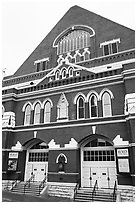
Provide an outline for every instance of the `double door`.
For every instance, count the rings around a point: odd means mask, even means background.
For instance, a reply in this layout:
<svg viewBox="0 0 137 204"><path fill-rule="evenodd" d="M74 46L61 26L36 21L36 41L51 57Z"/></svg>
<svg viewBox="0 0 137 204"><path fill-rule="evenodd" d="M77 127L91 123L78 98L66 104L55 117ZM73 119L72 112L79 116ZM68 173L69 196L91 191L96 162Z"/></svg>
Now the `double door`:
<svg viewBox="0 0 137 204"><path fill-rule="evenodd" d="M96 181L96 179L98 183L98 187L101 188L113 188L114 186L114 185L116 178L116 168L114 167L103 167L99 166L97 167L87 166L83 166L82 179L82 186L85 187L94 187Z"/></svg>
<svg viewBox="0 0 137 204"><path fill-rule="evenodd" d="M33 162L28 162L26 171L26 176L25 180L31 179L30 178L33 172L34 176L35 174L34 179L34 181L41 181L45 178L45 174L47 174L48 164L47 162L42 163L38 162L35 162L31 163Z"/></svg>

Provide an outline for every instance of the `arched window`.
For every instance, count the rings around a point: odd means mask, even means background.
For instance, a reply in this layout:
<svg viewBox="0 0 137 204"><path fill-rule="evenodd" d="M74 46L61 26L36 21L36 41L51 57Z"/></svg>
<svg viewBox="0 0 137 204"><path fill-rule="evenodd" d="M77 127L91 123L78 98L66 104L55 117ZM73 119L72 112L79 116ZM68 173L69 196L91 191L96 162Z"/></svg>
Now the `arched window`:
<svg viewBox="0 0 137 204"><path fill-rule="evenodd" d="M57 70L55 76L55 80L59 80L60 77L59 76L60 73L59 70Z"/></svg>
<svg viewBox="0 0 137 204"><path fill-rule="evenodd" d="M73 77L73 68L70 68L69 71L69 77Z"/></svg>
<svg viewBox="0 0 137 204"><path fill-rule="evenodd" d="M95 95L91 95L90 100L89 107L90 105L89 109L90 107L90 117L97 117L98 115L97 102L97 97Z"/></svg>
<svg viewBox="0 0 137 204"><path fill-rule="evenodd" d="M51 105L49 101L47 101L44 107L44 123L50 122L51 110Z"/></svg>
<svg viewBox="0 0 137 204"><path fill-rule="evenodd" d="M76 53L75 56L75 63L82 61L81 60L81 54L80 53Z"/></svg>
<svg viewBox="0 0 137 204"><path fill-rule="evenodd" d="M79 97L77 104L77 115L78 119L81 119L85 117L85 108L84 99L81 97Z"/></svg>
<svg viewBox="0 0 137 204"><path fill-rule="evenodd" d="M87 60L91 59L90 58L90 52L85 51L87 52L83 53L84 55L84 61Z"/></svg>
<svg viewBox="0 0 137 204"><path fill-rule="evenodd" d="M112 114L111 103L111 97L109 93L108 92L104 92L102 98L103 111L103 115L104 117L109 116L113 115Z"/></svg>
<svg viewBox="0 0 137 204"><path fill-rule="evenodd" d="M30 104L28 104L25 109L25 114L24 121L24 125L29 125L30 124L31 116L31 108Z"/></svg>
<svg viewBox="0 0 137 204"><path fill-rule="evenodd" d="M34 124L39 124L40 122L40 111L41 107L39 103L38 102L35 106L34 111Z"/></svg>
<svg viewBox="0 0 137 204"><path fill-rule="evenodd" d="M62 119L68 119L68 105L69 105L65 95L66 94L62 93L59 100L57 107L58 109L57 108L58 112L57 115L57 119L61 120Z"/></svg>
<svg viewBox="0 0 137 204"><path fill-rule="evenodd" d="M62 79L66 78L66 69L63 69L62 72Z"/></svg>

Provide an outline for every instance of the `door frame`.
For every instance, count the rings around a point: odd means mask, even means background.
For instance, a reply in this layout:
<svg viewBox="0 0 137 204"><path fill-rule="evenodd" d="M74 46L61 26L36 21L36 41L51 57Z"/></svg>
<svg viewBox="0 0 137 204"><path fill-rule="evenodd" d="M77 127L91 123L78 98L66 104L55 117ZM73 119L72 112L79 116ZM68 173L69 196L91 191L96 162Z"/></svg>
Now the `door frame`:
<svg viewBox="0 0 137 204"><path fill-rule="evenodd" d="M82 150L80 150L81 160L81 185L83 188L83 182L84 184L83 177L83 164L84 166L83 161L84 163L83 159L83 155L85 154L83 154L84 150L90 151L95 150L99 150L97 151L102 150L114 150L114 153L115 161L113 161L114 169L115 167L115 171L117 174L116 169L116 159L115 150L114 146L101 146L99 147L83 147L79 148ZM89 162L89 166L88 164L87 167L92 168L97 168L97 165L96 165L92 167L92 165L91 167ZM108 165L109 166L104 165L106 166L102 166L103 169L103 167L106 168L111 168L111 164L110 166ZM90 163L95 164L94 162L93 162ZM117 176L116 179L117 181ZM110 162L112 162L111 160ZM97 161L96 163L97 164Z"/></svg>
<svg viewBox="0 0 137 204"><path fill-rule="evenodd" d="M26 159L25 168L24 181L26 181L27 175L27 168L28 166L27 167L29 160L28 162L29 157L29 153L34 152L34 153L39 152L49 152L49 149L28 149L26 155ZM46 172L48 172L48 161L44 162L38 162L42 164L47 164L47 167ZM29 162L32 164L33 166L33 162ZM31 171L34 173L34 170ZM34 164L36 163L35 161Z"/></svg>

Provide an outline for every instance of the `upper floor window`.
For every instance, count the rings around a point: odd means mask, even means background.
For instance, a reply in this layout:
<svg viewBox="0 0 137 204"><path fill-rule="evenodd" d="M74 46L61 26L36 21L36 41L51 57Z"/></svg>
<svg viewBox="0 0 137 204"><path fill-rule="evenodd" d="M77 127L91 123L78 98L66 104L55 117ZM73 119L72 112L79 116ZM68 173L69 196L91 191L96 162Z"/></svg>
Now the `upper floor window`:
<svg viewBox="0 0 137 204"><path fill-rule="evenodd" d="M97 117L98 115L97 102L97 97L95 95L91 95L90 99L89 103L90 101L89 106L90 104L90 117Z"/></svg>
<svg viewBox="0 0 137 204"><path fill-rule="evenodd" d="M31 108L30 104L28 104L25 109L25 114L24 121L24 125L29 125L31 121Z"/></svg>
<svg viewBox="0 0 137 204"><path fill-rule="evenodd" d="M58 43L57 49L57 53L58 55L61 54L72 51L80 49L87 47L91 46L90 45L90 34L87 32L83 30L76 30L72 31L68 33L66 34L68 35L63 36L63 37Z"/></svg>
<svg viewBox="0 0 137 204"><path fill-rule="evenodd" d="M51 110L51 103L48 101L47 101L44 107L44 123L50 122Z"/></svg>
<svg viewBox="0 0 137 204"><path fill-rule="evenodd" d="M57 118L60 119L68 119L68 105L69 105L64 93L62 93L57 106L58 110L57 116L58 114Z"/></svg>
<svg viewBox="0 0 137 204"><path fill-rule="evenodd" d="M69 69L69 77L73 77L73 68L71 66Z"/></svg>
<svg viewBox="0 0 137 204"><path fill-rule="evenodd" d="M104 92L102 98L103 111L103 115L104 117L108 116L112 116L111 101L111 97L109 93L108 92Z"/></svg>
<svg viewBox="0 0 137 204"><path fill-rule="evenodd" d="M107 55L114 54L118 52L118 43L120 43L120 39L116 39L114 40L108 41L100 44L100 47L104 48L103 49L103 55Z"/></svg>
<svg viewBox="0 0 137 204"><path fill-rule="evenodd" d="M45 59L38 60L34 62L34 64L36 67L36 72L42 71L48 69L49 59L50 58L43 58Z"/></svg>
<svg viewBox="0 0 137 204"><path fill-rule="evenodd" d="M63 69L62 72L62 79L66 78L66 69Z"/></svg>
<svg viewBox="0 0 137 204"><path fill-rule="evenodd" d="M135 93L129 93L131 94L126 94L125 97L125 114L131 114L135 113Z"/></svg>
<svg viewBox="0 0 137 204"><path fill-rule="evenodd" d="M41 107L39 103L37 103L34 108L34 124L39 124L40 122L40 113Z"/></svg>
<svg viewBox="0 0 137 204"><path fill-rule="evenodd" d="M58 69L55 74L55 80L59 80L60 76L60 71Z"/></svg>
<svg viewBox="0 0 137 204"><path fill-rule="evenodd" d="M81 54L78 52L76 52L75 56L74 54L75 59L75 63L82 61L81 60Z"/></svg>
<svg viewBox="0 0 137 204"><path fill-rule="evenodd" d="M77 102L77 118L80 119L85 118L85 105L83 97L79 97L78 101Z"/></svg>

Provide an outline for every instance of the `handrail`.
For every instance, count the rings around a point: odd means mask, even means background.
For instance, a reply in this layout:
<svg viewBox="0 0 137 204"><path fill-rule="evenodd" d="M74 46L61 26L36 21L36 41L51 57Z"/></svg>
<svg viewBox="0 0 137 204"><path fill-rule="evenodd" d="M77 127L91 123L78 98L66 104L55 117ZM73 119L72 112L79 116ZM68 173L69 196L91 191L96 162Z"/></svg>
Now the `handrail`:
<svg viewBox="0 0 137 204"><path fill-rule="evenodd" d="M115 180L114 188L112 189L114 189L113 192L113 201L117 200L116 199L116 197L117 185Z"/></svg>
<svg viewBox="0 0 137 204"><path fill-rule="evenodd" d="M18 180L16 178L16 180L12 182L12 186L11 186L10 190L13 190L14 187L18 185L17 184Z"/></svg>
<svg viewBox="0 0 137 204"><path fill-rule="evenodd" d="M32 174L29 180L25 182L27 183L24 184L24 195L25 193L25 189L28 184L30 188L30 183L32 180L33 178L34 180L35 174Z"/></svg>
<svg viewBox="0 0 137 204"><path fill-rule="evenodd" d="M75 198L75 194L76 196L77 191L79 188L79 183L78 181L74 189L74 194L73 201Z"/></svg>
<svg viewBox="0 0 137 204"><path fill-rule="evenodd" d="M39 185L39 195L41 191L41 188L44 188L44 184L46 183L48 175L45 175L45 177Z"/></svg>
<svg viewBox="0 0 137 204"><path fill-rule="evenodd" d="M96 180L92 193L92 202L94 197L94 196L96 193L96 188L98 188L97 184L97 180Z"/></svg>

